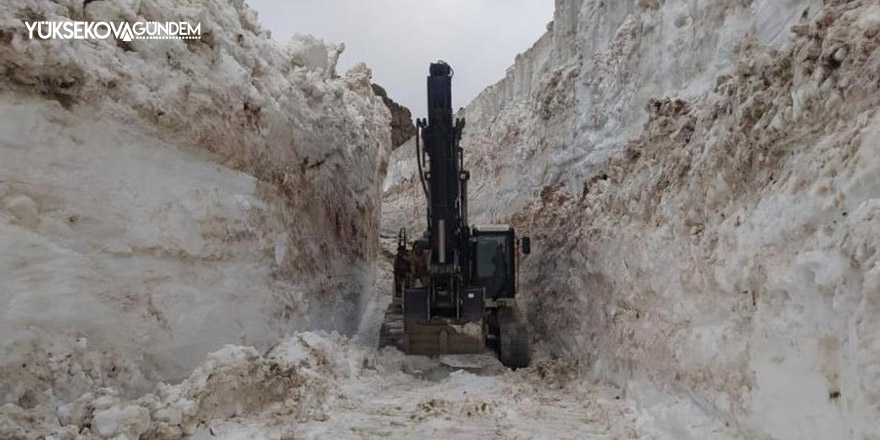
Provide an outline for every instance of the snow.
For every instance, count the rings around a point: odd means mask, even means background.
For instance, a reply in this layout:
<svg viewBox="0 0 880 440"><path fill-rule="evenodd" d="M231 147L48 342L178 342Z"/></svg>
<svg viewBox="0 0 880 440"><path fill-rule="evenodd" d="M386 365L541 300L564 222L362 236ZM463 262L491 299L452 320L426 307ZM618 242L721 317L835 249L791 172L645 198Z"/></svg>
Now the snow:
<svg viewBox="0 0 880 440"><path fill-rule="evenodd" d="M636 413L612 386L573 380L580 366L546 359L535 370L499 373L504 370L492 356L481 356L484 367L479 374L448 368L439 361L417 356L407 357L393 350L380 351L359 345L336 333L306 332L295 334L262 355L250 347L227 346L213 353L183 381L175 385L159 384L155 392L130 400L121 399L116 389L105 388L84 395L73 403L59 409L58 419L42 419L40 409L25 410L11 404L0 408L0 434L5 438L27 438L38 433L59 438L233 438L400 438L450 436L476 439L501 433L514 439L547 436L554 438L654 438L633 428Z"/></svg>
<svg viewBox="0 0 880 440"><path fill-rule="evenodd" d="M343 47L301 35L283 47L271 40L242 1L175 2L164 0L129 2L15 1L4 2L0 18L0 63L0 250L0 402L24 406L60 405L103 387L116 388L121 398L132 398L152 389L157 381L179 380L188 376L207 354L230 342L265 349L293 330L308 328L354 332L373 283L372 262L377 249L378 203L390 145L389 112L370 89L370 70L361 64L340 76L334 66ZM23 22L27 18L51 19L200 21L203 40L136 40L124 45L110 40L28 40ZM101 415L99 429L122 433L129 428L113 426L113 419L142 420L142 414L122 408Z"/></svg>
<svg viewBox="0 0 880 440"><path fill-rule="evenodd" d="M469 121L463 142L472 179L472 223L510 222L533 239L533 254L522 259L520 305L527 313L534 335L533 367L509 372L492 355L423 357L375 348L381 314L389 300L391 262L398 227L420 232L425 218L411 143L390 154L389 113L370 89L370 70L363 64L338 77L334 68L344 46L301 35L280 48L242 2L145 0L133 3L12 0L0 17L0 274L0 438L133 439L431 438L880 439L880 265L880 178L879 53L880 7L876 1L559 0L549 32L518 58L506 76L461 111ZM20 31L25 16L47 18L195 20L208 32L202 41L111 42L28 41Z"/></svg>

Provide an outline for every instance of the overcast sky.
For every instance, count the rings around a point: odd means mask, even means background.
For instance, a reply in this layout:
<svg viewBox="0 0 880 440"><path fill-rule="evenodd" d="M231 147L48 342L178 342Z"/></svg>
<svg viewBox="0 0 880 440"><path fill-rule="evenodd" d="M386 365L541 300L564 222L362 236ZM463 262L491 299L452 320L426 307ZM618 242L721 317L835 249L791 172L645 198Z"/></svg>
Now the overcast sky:
<svg viewBox="0 0 880 440"><path fill-rule="evenodd" d="M342 73L357 62L366 62L373 71L374 81L385 87L393 99L408 106L418 118L425 115L426 78L429 62L442 59L451 64L456 72L453 87L455 108L464 106L486 87L502 78L516 55L529 48L544 32L553 15L554 0L247 0L251 7L257 10L263 26L271 30L274 38L284 44L296 33L312 34L329 42L344 42L346 46L337 70Z"/></svg>

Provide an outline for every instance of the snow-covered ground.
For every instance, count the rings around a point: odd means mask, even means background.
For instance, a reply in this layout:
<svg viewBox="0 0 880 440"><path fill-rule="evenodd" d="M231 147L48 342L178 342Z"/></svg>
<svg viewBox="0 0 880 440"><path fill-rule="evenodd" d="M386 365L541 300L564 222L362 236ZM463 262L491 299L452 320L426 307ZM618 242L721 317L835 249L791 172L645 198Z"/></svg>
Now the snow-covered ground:
<svg viewBox="0 0 880 440"><path fill-rule="evenodd" d="M251 347L228 346L212 354L185 380L175 385L160 384L154 392L133 400L121 399L118 390L105 387L84 395L47 417L41 408L26 410L13 405L0 406L0 437L5 438L35 438L41 434L60 439L115 438L175 439L184 436L195 439L376 438L410 439L415 437L476 439L487 438L523 439L538 438L571 439L650 439L656 437L636 426L637 414L615 388L577 379L583 366L545 359L536 368L507 373L491 355L435 360L417 356L407 357L393 349L380 352L336 334L306 332L296 334L262 355ZM449 367L463 362L479 368L469 371Z"/></svg>

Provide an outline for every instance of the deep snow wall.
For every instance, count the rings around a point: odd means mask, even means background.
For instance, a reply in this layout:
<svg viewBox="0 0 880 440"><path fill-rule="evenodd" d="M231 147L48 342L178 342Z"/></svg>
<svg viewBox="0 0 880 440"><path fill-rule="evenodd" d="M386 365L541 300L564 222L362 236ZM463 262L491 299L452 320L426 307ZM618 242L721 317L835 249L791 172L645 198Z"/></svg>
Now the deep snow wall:
<svg viewBox="0 0 880 440"><path fill-rule="evenodd" d="M191 1L141 0L133 2L5 1L0 12L0 329L0 402L16 402L25 407L56 398L71 399L96 386L112 386L136 395L158 381L184 378L208 353L230 342L264 347L296 328L316 328L349 332L356 329L362 295L372 287L372 265L377 249L378 200L390 150L389 112L371 89L370 71L362 64L340 77L334 68L342 47L301 36L282 47L273 41L242 1ZM202 40L29 40L24 20L183 21L201 22Z"/></svg>
<svg viewBox="0 0 880 440"><path fill-rule="evenodd" d="M473 222L513 222L520 232L534 236L533 254L522 262L522 303L538 336L557 354L587 359L593 374L621 384L676 438L705 438L707 432L693 430L697 414L719 420L720 430L740 437L785 439L880 438L880 362L880 290L878 218L878 86L880 7L876 1L559 1L551 30L518 59L502 81L486 90L463 111L468 123L463 144L472 175L471 206ZM403 225L418 228L421 202L409 146L393 153L386 189L384 232ZM662 396L677 396L690 413L681 414Z"/></svg>

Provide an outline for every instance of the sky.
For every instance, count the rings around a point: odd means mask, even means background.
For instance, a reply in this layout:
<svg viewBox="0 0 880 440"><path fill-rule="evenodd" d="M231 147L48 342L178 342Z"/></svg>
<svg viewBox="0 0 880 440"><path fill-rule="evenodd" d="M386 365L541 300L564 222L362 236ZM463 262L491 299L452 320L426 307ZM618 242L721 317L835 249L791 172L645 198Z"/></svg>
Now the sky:
<svg viewBox="0 0 880 440"><path fill-rule="evenodd" d="M373 80L387 89L389 96L412 110L414 117L423 117L426 112L426 79L429 63L438 60L448 61L455 71L453 83L453 108L463 107L485 88L503 78L507 68L513 64L515 56L531 47L546 30L546 26L553 18L554 0L248 0L248 4L257 11L263 27L271 30L274 39L285 45L294 34L312 34L328 42L345 43L346 48L336 68L340 74L359 62L364 62L373 70Z"/></svg>

